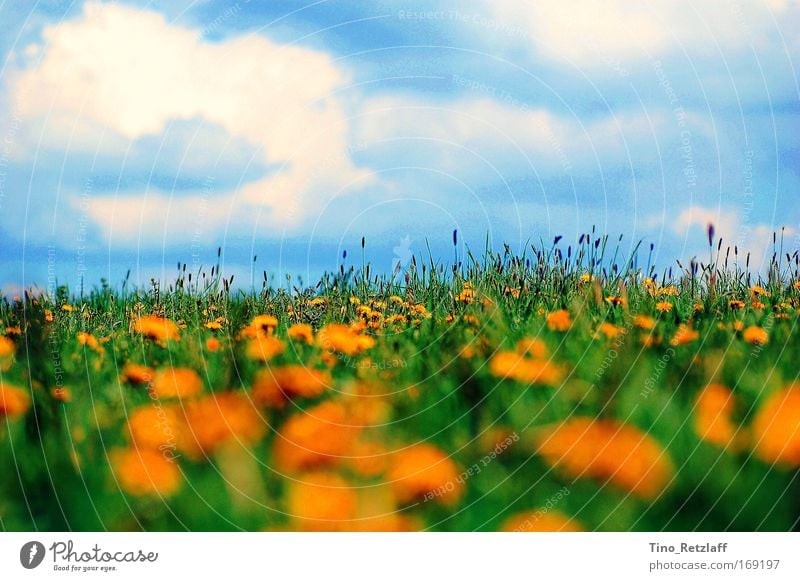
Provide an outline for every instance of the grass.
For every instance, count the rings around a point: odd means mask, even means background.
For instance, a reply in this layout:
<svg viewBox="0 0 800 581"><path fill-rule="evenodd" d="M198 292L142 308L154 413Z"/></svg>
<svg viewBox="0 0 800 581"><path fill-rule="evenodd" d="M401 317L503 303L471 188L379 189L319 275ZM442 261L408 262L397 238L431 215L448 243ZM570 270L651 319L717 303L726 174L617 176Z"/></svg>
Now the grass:
<svg viewBox="0 0 800 581"><path fill-rule="evenodd" d="M383 277L372 273L362 247L361 268L342 266L309 289L268 285L245 293L219 275L219 268L191 273L180 263L174 284L166 289L101 286L78 298L64 288L2 300L0 310L5 336L0 344L0 526L5 530L792 530L800 518L800 389L793 386L798 377L798 254L787 254L776 235L774 255L761 276L750 270L750 258L716 240L710 227L708 258L656 271L652 246L623 256L621 242L588 233L567 249L561 239L530 246L522 255L486 249L481 256L455 254L453 265L415 257L406 269Z"/></svg>

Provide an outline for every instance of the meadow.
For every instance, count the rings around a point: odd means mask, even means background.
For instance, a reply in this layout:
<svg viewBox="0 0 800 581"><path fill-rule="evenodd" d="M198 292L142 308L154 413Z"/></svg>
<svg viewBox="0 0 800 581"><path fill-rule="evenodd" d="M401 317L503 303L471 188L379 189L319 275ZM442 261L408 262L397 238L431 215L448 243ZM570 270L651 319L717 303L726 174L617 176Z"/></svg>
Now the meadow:
<svg viewBox="0 0 800 581"><path fill-rule="evenodd" d="M219 264L194 272L179 264L172 285L141 288L103 284L82 295L63 288L4 298L0 307L0 516L1 530L530 531L793 530L800 519L800 365L798 253L787 252L776 235L771 261L757 272L736 247L729 248L709 230L708 256L659 270L652 264L653 248L637 247L623 256L621 241L589 232L570 246L560 239L531 245L518 256L509 249L456 252L451 264L418 257L396 273L371 273L364 242L352 267L345 256L340 267L309 288L295 287L291 279L244 291L220 275Z"/></svg>

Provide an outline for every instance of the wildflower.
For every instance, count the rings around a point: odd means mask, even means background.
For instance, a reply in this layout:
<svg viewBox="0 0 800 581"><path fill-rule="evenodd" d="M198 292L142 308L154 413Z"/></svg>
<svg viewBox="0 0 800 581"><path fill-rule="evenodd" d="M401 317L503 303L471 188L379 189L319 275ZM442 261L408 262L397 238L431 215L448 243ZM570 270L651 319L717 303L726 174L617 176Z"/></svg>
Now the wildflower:
<svg viewBox="0 0 800 581"><path fill-rule="evenodd" d="M0 419L5 418L14 419L20 417L26 413L30 406L30 397L26 391L15 386L0 381Z"/></svg>
<svg viewBox="0 0 800 581"><path fill-rule="evenodd" d="M116 477L123 490L130 494L140 496L148 495L167 496L177 492L181 484L181 473L177 465L163 454L157 451L145 448L116 451L112 456L112 463Z"/></svg>
<svg viewBox="0 0 800 581"><path fill-rule="evenodd" d="M374 338L363 335L347 326L340 324L330 324L319 331L317 341L320 346L326 350L338 352L348 356L353 356L361 353L374 345Z"/></svg>
<svg viewBox="0 0 800 581"><path fill-rule="evenodd" d="M5 371L9 370L13 360L16 350L16 345L12 340L5 336L0 336L0 370Z"/></svg>
<svg viewBox="0 0 800 581"><path fill-rule="evenodd" d="M489 363L489 371L497 378L510 378L525 383L532 383L548 385L558 384L563 378L564 373L562 369L549 361L545 360L528 358L514 352L498 352L491 359Z"/></svg>
<svg viewBox="0 0 800 581"><path fill-rule="evenodd" d="M633 318L633 324L637 327L644 330L651 330L655 327L656 323L655 319L651 317L644 315L635 315Z"/></svg>
<svg viewBox="0 0 800 581"><path fill-rule="evenodd" d="M385 319L385 323L388 325L398 324L402 325L407 323L407 317L401 314L396 314L390 316Z"/></svg>
<svg viewBox="0 0 800 581"><path fill-rule="evenodd" d="M359 427L348 423L346 408L340 402L328 401L290 417L281 428L275 440L273 448L273 457L275 465L280 469L290 472L338 463L346 455L358 436Z"/></svg>
<svg viewBox="0 0 800 581"><path fill-rule="evenodd" d="M171 320L153 315L146 315L136 319L134 323L134 331L163 345L170 341L180 341L180 331L177 325Z"/></svg>
<svg viewBox="0 0 800 581"><path fill-rule="evenodd" d="M275 316L268 314L264 314L254 317L248 326L241 331L242 337L257 338L265 335L269 335L273 333L277 327L278 321Z"/></svg>
<svg viewBox="0 0 800 581"><path fill-rule="evenodd" d="M388 467L389 455L384 447L375 442L368 442L356 441L349 452L349 456L346 461L347 467L357 474L364 477L370 478L379 476L385 473Z"/></svg>
<svg viewBox="0 0 800 581"><path fill-rule="evenodd" d="M735 299L730 301L729 300L729 305L732 310L739 310L743 308L744 308L745 304L744 302L740 300Z"/></svg>
<svg viewBox="0 0 800 581"><path fill-rule="evenodd" d="M361 304L361 302L359 298L357 297L351 296L353 297L349 297L349 303L352 305L357 306Z"/></svg>
<svg viewBox="0 0 800 581"><path fill-rule="evenodd" d="M613 339L620 335L620 334L624 332L624 328L617 326L607 322L603 322L598 328L597 336L603 335L608 339Z"/></svg>
<svg viewBox="0 0 800 581"><path fill-rule="evenodd" d="M313 344L314 338L313 328L308 324L298 323L289 327L287 331L287 336L294 341L303 342L309 345Z"/></svg>
<svg viewBox="0 0 800 581"><path fill-rule="evenodd" d="M505 520L500 529L503 532L581 532L584 530L575 520L571 519L562 513L554 510L541 509L521 512L514 515Z"/></svg>
<svg viewBox="0 0 800 581"><path fill-rule="evenodd" d="M753 285L750 289L751 294L755 297L762 296L770 297L770 293L762 287L758 285Z"/></svg>
<svg viewBox="0 0 800 581"><path fill-rule="evenodd" d="M249 399L242 392L223 392L209 395L189 403L186 407L185 419L187 427L187 434L184 444L184 451L191 456L196 454L198 449L204 453L212 453L226 443L235 442L243 446L250 446L262 439L266 432L266 424Z"/></svg>
<svg viewBox="0 0 800 581"><path fill-rule="evenodd" d="M670 343L673 346L678 346L687 344L699 339L699 333L686 324L681 324L676 331Z"/></svg>
<svg viewBox="0 0 800 581"><path fill-rule="evenodd" d="M290 483L287 495L287 512L296 523L297 529L303 531L344 531L356 516L358 497L355 489L341 476L325 472L311 472L299 476Z"/></svg>
<svg viewBox="0 0 800 581"><path fill-rule="evenodd" d="M594 280L594 277L589 273L583 273L580 277L581 282L590 282Z"/></svg>
<svg viewBox="0 0 800 581"><path fill-rule="evenodd" d="M312 299L309 304L313 307L325 306L327 301L324 297L317 297L313 299Z"/></svg>
<svg viewBox="0 0 800 581"><path fill-rule="evenodd" d="M83 332L79 332L77 335L77 339L80 345L86 346L99 353L104 353L104 350L95 336L91 334Z"/></svg>
<svg viewBox="0 0 800 581"><path fill-rule="evenodd" d="M696 303L693 307L693 312L695 313L699 313L704 311L705 310L705 306L701 303Z"/></svg>
<svg viewBox="0 0 800 581"><path fill-rule="evenodd" d="M735 331L742 331L744 328L744 323L741 321L734 321L733 325L732 326Z"/></svg>
<svg viewBox="0 0 800 581"><path fill-rule="evenodd" d="M288 399L299 397L311 398L320 396L332 382L329 374L301 365L288 365L283 367L264 369L257 374L252 389L253 400L259 405L278 408L282 408Z"/></svg>
<svg viewBox="0 0 800 581"><path fill-rule="evenodd" d="M17 336L21 335L22 331L22 329L18 326L6 326L5 331L6 335L17 335Z"/></svg>
<svg viewBox="0 0 800 581"><path fill-rule="evenodd" d="M767 331L760 327L756 326L751 326L743 331L743 339L748 343L756 345L763 345L768 343L769 339Z"/></svg>
<svg viewBox="0 0 800 581"><path fill-rule="evenodd" d="M248 341L246 348L246 354L250 359L263 361L265 362L284 352L285 345L277 338L271 335L260 335Z"/></svg>
<svg viewBox="0 0 800 581"><path fill-rule="evenodd" d="M205 322L204 327L210 330L218 330L222 329L222 324L218 321L213 321Z"/></svg>
<svg viewBox="0 0 800 581"><path fill-rule="evenodd" d="M735 406L735 398L732 392L725 386L718 384L709 384L698 394L695 405L695 419L694 424L696 432L701 439L712 444L723 447L734 445L737 432L737 426L731 419Z"/></svg>
<svg viewBox="0 0 800 581"><path fill-rule="evenodd" d="M563 309L547 314L547 326L552 331L564 332L569 330L573 323L569 311Z"/></svg>
<svg viewBox="0 0 800 581"><path fill-rule="evenodd" d="M666 453L654 439L637 428L610 420L601 420L585 417L576 417L554 427L543 430L537 437L538 451L550 465L559 467L572 477L587 475L603 482L607 481L644 499L653 499L659 495L672 478L674 471L672 463Z"/></svg>
<svg viewBox="0 0 800 581"><path fill-rule="evenodd" d="M199 375L192 368L168 367L157 370L154 374L150 389L154 397L161 398L188 398L198 394L203 390L203 384Z"/></svg>
<svg viewBox="0 0 800 581"><path fill-rule="evenodd" d="M186 428L184 418L177 405L170 405L160 406L146 405L135 409L128 419L128 431L132 444L137 448L145 448L155 450L163 450L177 447L185 434Z"/></svg>
<svg viewBox="0 0 800 581"><path fill-rule="evenodd" d="M667 301L661 301L656 303L656 310L660 312L670 312L673 308L673 304Z"/></svg>
<svg viewBox="0 0 800 581"><path fill-rule="evenodd" d="M62 310L66 312L73 312L75 309L72 305L68 304L63 304L61 307Z"/></svg>
<svg viewBox="0 0 800 581"><path fill-rule="evenodd" d="M221 346L221 342L215 337L210 337L206 339L205 345L207 350L211 352L215 352L219 350Z"/></svg>
<svg viewBox="0 0 800 581"><path fill-rule="evenodd" d="M46 309L44 311L44 318L45 322L49 322L47 323L53 322L54 318L52 310Z"/></svg>
<svg viewBox="0 0 800 581"><path fill-rule="evenodd" d="M544 341L537 337L535 338L524 338L517 342L516 347L517 354L533 356L535 358L543 358L548 356L548 350Z"/></svg>
<svg viewBox="0 0 800 581"><path fill-rule="evenodd" d="M430 444L420 443L394 453L392 457L386 479L399 503L407 503L424 497L428 494L433 494L436 501L451 507L459 503L464 491L464 486L457 467L453 460L442 451Z"/></svg>
<svg viewBox="0 0 800 581"><path fill-rule="evenodd" d="M662 296L677 296L679 293L678 288L672 285L667 286L663 287L658 290L658 294Z"/></svg>
<svg viewBox="0 0 800 581"><path fill-rule="evenodd" d="M621 296L609 296L604 300L608 303L613 306L623 306L623 307L627 306L627 299Z"/></svg>
<svg viewBox="0 0 800 581"><path fill-rule="evenodd" d="M752 424L752 434L756 455L766 462L792 467L800 467L800 385L794 384L769 396L759 409Z"/></svg>
<svg viewBox="0 0 800 581"><path fill-rule="evenodd" d="M62 386L52 388L50 392L52 397L57 400L66 403L72 402L72 395L71 391L68 387Z"/></svg>
<svg viewBox="0 0 800 581"><path fill-rule="evenodd" d="M123 367L120 378L121 382L126 382L137 385L145 384L149 383L153 380L154 372L153 368L138 364L129 362Z"/></svg>

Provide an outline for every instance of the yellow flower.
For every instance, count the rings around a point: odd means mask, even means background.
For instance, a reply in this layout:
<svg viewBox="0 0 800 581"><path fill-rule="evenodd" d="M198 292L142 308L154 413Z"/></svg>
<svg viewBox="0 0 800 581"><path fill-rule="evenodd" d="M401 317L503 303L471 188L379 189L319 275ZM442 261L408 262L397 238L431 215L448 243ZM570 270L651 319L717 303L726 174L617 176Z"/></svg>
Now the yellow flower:
<svg viewBox="0 0 800 581"><path fill-rule="evenodd" d="M547 326L552 331L564 332L569 330L573 322L569 311L563 309L547 314Z"/></svg>
<svg viewBox="0 0 800 581"><path fill-rule="evenodd" d="M63 304L61 308L63 311L67 312L71 312L75 310L73 306L69 304Z"/></svg>
<svg viewBox="0 0 800 581"><path fill-rule="evenodd" d="M218 330L222 329L222 325L220 322L216 321L210 321L204 324L205 328L209 329L210 330Z"/></svg>
<svg viewBox="0 0 800 581"><path fill-rule="evenodd" d="M777 392L767 398L756 414L752 427L755 450L758 457L767 462L793 467L800 467L800 387L796 384Z"/></svg>
<svg viewBox="0 0 800 581"><path fill-rule="evenodd" d="M743 339L748 343L756 345L763 345L768 343L769 339L767 331L760 327L756 326L751 326L743 331Z"/></svg>
<svg viewBox="0 0 800 581"><path fill-rule="evenodd" d="M673 308L673 304L667 301L661 301L656 304L656 310L660 312L670 312Z"/></svg>
<svg viewBox="0 0 800 581"><path fill-rule="evenodd" d="M750 290L753 296L770 296L770 294L767 290L762 287L758 285L753 285Z"/></svg>
<svg viewBox="0 0 800 581"><path fill-rule="evenodd" d="M585 417L576 417L556 426L544 429L537 435L538 451L550 465L558 467L571 477L590 476L603 482L607 481L644 499L652 500L659 495L670 482L674 473L673 465L666 453L652 437L637 428L610 420L601 420Z"/></svg>

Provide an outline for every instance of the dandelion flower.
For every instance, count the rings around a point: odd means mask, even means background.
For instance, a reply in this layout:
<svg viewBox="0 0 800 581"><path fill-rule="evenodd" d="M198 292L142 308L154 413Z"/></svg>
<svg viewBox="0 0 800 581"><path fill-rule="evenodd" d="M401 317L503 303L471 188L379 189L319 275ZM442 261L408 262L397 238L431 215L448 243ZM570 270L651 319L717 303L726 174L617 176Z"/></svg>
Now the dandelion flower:
<svg viewBox="0 0 800 581"><path fill-rule="evenodd" d="M294 415L287 420L278 433L273 448L273 458L276 466L282 470L291 472L339 463L348 452L358 436L360 427L350 424L346 409L340 402L328 401Z"/></svg>
<svg viewBox="0 0 800 581"><path fill-rule="evenodd" d="M297 529L303 531L338 531L345 530L356 515L358 497L355 489L341 476L325 472L313 472L300 475L289 484L286 503L288 513L296 524Z"/></svg>
<svg viewBox="0 0 800 581"><path fill-rule="evenodd" d="M459 503L464 491L463 481L459 477L459 471L452 459L439 449L429 444L421 443L394 453L390 462L390 467L386 477L399 503L406 503L419 499L430 493L436 501L451 507Z"/></svg>
<svg viewBox="0 0 800 581"><path fill-rule="evenodd" d="M753 439L757 456L766 462L779 464L794 467L800 466L800 387L796 384L777 392L767 398L758 411L752 425Z"/></svg>
<svg viewBox="0 0 800 581"><path fill-rule="evenodd" d="M149 495L168 496L177 492L181 484L181 473L175 462L160 452L146 448L118 451L112 455L112 464L119 483L123 490L132 495L141 496Z"/></svg>
<svg viewBox="0 0 800 581"><path fill-rule="evenodd" d="M309 345L313 344L314 338L313 328L308 324L298 323L289 327L287 331L287 336L294 341L303 342Z"/></svg>
<svg viewBox="0 0 800 581"><path fill-rule="evenodd" d="M311 398L321 396L332 381L328 374L302 365L288 365L282 367L263 369L256 376L252 390L253 400L259 405L278 408L283 407L287 400L296 397Z"/></svg>
<svg viewBox="0 0 800 581"><path fill-rule="evenodd" d="M571 477L590 476L602 482L607 481L644 499L655 499L670 481L674 473L674 468L666 453L654 439L637 428L608 420L576 417L554 427L542 430L538 437L538 451L550 465L558 467Z"/></svg>
<svg viewBox="0 0 800 581"><path fill-rule="evenodd" d="M26 391L15 386L0 381L0 419L5 418L14 419L20 417L26 413L30 406L30 397Z"/></svg>
<svg viewBox="0 0 800 581"><path fill-rule="evenodd" d="M709 384L698 395L695 406L695 431L702 440L721 447L733 446L737 431L737 426L731 418L735 408L735 398L732 392L725 386L718 384Z"/></svg>
<svg viewBox="0 0 800 581"><path fill-rule="evenodd" d="M743 331L742 338L748 343L756 345L763 345L768 343L769 339L767 331L760 327L756 326L750 326Z"/></svg>
<svg viewBox="0 0 800 581"><path fill-rule="evenodd" d="M551 331L566 332L571 328L573 322L569 311L563 309L547 314L547 326Z"/></svg>
<svg viewBox="0 0 800 581"><path fill-rule="evenodd" d="M673 309L673 305L671 302L665 301L660 301L656 303L656 310L660 312L669 312Z"/></svg>
<svg viewBox="0 0 800 581"><path fill-rule="evenodd" d="M180 341L180 328L172 321L165 318L153 315L138 317L134 322L134 331L163 345L171 341Z"/></svg>
<svg viewBox="0 0 800 581"><path fill-rule="evenodd" d="M193 369L187 368L178 368L169 367L156 370L150 389L154 396L158 398L188 398L196 395L203 390L203 383L199 375Z"/></svg>
<svg viewBox="0 0 800 581"><path fill-rule="evenodd" d="M500 528L501 532L581 532L584 530L577 522L560 512L552 510L541 509L521 512L513 515L504 521Z"/></svg>

